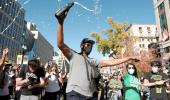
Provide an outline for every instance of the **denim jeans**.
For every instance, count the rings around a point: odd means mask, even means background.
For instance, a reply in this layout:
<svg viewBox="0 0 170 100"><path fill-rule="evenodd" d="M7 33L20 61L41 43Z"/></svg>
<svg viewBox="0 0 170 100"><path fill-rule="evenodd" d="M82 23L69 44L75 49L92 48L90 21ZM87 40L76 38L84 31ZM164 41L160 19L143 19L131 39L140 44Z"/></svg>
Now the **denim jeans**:
<svg viewBox="0 0 170 100"><path fill-rule="evenodd" d="M85 96L81 94L74 91L72 91L66 94L66 100L94 100L94 98Z"/></svg>

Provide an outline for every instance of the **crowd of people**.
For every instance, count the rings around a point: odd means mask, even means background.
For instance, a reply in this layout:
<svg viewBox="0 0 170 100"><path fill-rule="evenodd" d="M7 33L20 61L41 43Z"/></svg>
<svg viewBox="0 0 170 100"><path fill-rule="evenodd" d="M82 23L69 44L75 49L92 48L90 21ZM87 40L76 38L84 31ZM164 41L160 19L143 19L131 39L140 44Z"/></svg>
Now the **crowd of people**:
<svg viewBox="0 0 170 100"><path fill-rule="evenodd" d="M89 78L91 77L86 74L90 72L85 72L87 80L82 81L85 76L81 76L83 72L81 66L75 65L81 68L79 69L77 68L72 70L73 66L70 70L80 71L80 73L76 72L73 73L77 75L73 77L70 73L62 73L58 68L57 64L53 62L52 63L48 63L45 65L43 67L38 59L29 60L28 65L14 65L7 63L9 62L4 60L8 53L8 49L3 49L3 55L0 61L0 66L1 64L0 71L0 99L5 100L11 100L9 99L19 100L72 100L70 99L77 100L169 100L169 77L163 71L162 66L160 61L151 61L151 71L147 73L142 77L138 77L136 65L132 63L126 63L126 70L123 72L121 72L116 69L112 75L108 79L104 79L104 75L103 75L96 71L97 75L92 76L97 76L92 79L88 80L88 76ZM78 80L83 82L82 87L83 89L85 87L84 82L94 82L92 87L87 88L86 86L87 91L91 91L92 94L90 96L86 96L80 93L76 90L76 86L81 89L78 83L77 84ZM68 89L69 84L75 88L71 88L71 92L66 92L66 84ZM84 65L85 68L91 65L86 65L87 62L85 60ZM76 80L71 80L70 84L68 79L72 77ZM89 58L83 58L84 60ZM80 76L82 78L77 78ZM82 90L83 92L86 90Z"/></svg>
<svg viewBox="0 0 170 100"><path fill-rule="evenodd" d="M0 60L0 99L3 100L12 100L10 99L19 100L60 100L65 98L64 91L66 91L61 89L64 87L64 80L66 76L62 75L61 74L56 63L54 63L54 62L50 64L48 63L46 67L42 66L40 61L37 59L35 59L29 60L27 65L13 65L4 59L6 58L9 51L8 52L8 48L7 48L3 50L3 55L1 59Z"/></svg>
<svg viewBox="0 0 170 100"><path fill-rule="evenodd" d="M133 56L125 57L118 59L99 60L91 58L89 56L95 43L94 41L88 38L85 38L81 41L80 46L81 51L78 53L69 47L64 41L64 35L63 31L64 21L67 14L58 20L57 43L58 47L62 52L66 58L69 62L69 72L67 73L62 72L55 62L47 63L46 65L42 65L39 59L30 59L26 65L20 64L10 64L6 59L10 50L7 48L3 50L3 54L0 60L0 100L8 100L12 99L17 100L170 100L170 95L169 76L163 71L163 67L162 63L157 54L153 53L155 49L154 43L149 45L149 52L151 52L150 58L152 58L149 62L151 67L150 71L141 77L138 76L138 72L137 68L136 63L140 62L139 57ZM116 66L122 64L122 68L124 68L127 70L121 71L115 70L113 74L109 75L110 76L108 79L104 79L104 74L100 73L99 68L111 66Z"/></svg>
<svg viewBox="0 0 170 100"><path fill-rule="evenodd" d="M138 60L134 57L129 57L121 59L115 59L104 61L95 61L94 59L88 58L88 54L83 54L85 48L82 49L82 53L77 53L74 51L70 51L68 55L71 55L69 62L69 66L70 68L69 73L63 73L58 67L55 62L48 63L43 66L39 60L40 59L35 59L29 60L27 65L16 65L18 64L13 65L8 62L5 59L8 53L8 48L3 50L3 55L0 60L0 99L5 100L12 100L10 99L19 100L169 100L169 87L170 89L169 82L169 78L167 74L163 72L163 67L160 60L154 60L150 62L151 70L142 77L138 77L138 73L136 65L131 60ZM104 79L104 74L100 73L97 67L104 67L108 64L114 66L126 62L125 71L114 70L113 74L109 75L108 79ZM93 43L93 41L86 38L81 42L81 46L88 45L85 43ZM102 64L104 66L98 66ZM110 64L110 61L113 63Z"/></svg>

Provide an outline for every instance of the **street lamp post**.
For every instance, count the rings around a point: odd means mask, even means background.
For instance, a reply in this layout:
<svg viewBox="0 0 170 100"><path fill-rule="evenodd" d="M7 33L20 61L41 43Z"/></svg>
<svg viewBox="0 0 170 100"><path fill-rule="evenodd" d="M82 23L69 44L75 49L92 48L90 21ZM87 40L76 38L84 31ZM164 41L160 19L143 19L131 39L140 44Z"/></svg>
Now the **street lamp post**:
<svg viewBox="0 0 170 100"><path fill-rule="evenodd" d="M25 33L23 33L22 36L22 46L21 44L22 52L21 50L22 57L21 62L21 66L23 66L23 63L25 52L27 48L28 47L24 44L26 44L25 41Z"/></svg>
<svg viewBox="0 0 170 100"><path fill-rule="evenodd" d="M22 46L22 56L21 65L22 67L23 63L25 52L27 49L27 47L24 43Z"/></svg>

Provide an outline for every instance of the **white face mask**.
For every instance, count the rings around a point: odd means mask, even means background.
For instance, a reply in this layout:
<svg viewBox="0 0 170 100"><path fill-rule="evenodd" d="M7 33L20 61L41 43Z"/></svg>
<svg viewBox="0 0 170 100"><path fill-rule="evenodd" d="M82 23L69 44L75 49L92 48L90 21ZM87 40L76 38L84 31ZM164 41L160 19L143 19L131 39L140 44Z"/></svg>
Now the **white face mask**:
<svg viewBox="0 0 170 100"><path fill-rule="evenodd" d="M132 75L133 73L134 75L135 70L133 69L128 69L128 73Z"/></svg>
<svg viewBox="0 0 170 100"><path fill-rule="evenodd" d="M51 79L52 81L56 80L56 76L55 75L51 75Z"/></svg>
<svg viewBox="0 0 170 100"><path fill-rule="evenodd" d="M152 67L152 71L153 73L157 73L158 71L158 67Z"/></svg>

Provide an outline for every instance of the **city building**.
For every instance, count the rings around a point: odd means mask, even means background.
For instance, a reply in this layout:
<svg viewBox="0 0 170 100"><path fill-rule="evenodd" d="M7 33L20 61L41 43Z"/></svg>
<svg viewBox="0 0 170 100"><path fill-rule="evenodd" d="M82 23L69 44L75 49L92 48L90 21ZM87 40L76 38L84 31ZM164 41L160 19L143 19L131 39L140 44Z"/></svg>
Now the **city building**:
<svg viewBox="0 0 170 100"><path fill-rule="evenodd" d="M136 49L133 51L142 51L140 50L148 51L148 44L155 42L156 44L158 35L156 25L151 25L135 24L131 24L131 25L124 29L125 30L129 30L131 36L133 36L137 37L137 41L133 44L133 49ZM122 70L122 65L117 65L119 66L105 67L100 69L100 71L105 77L106 78L107 78L115 72L115 70L119 72L122 72L123 68ZM107 59L110 57L105 57L107 58L103 58L103 59Z"/></svg>
<svg viewBox="0 0 170 100"><path fill-rule="evenodd" d="M27 28L31 33L32 35L33 33L34 39L35 39L33 45L32 44L32 49L31 53L32 51L32 56L35 58L40 58L41 63L44 64L49 61L53 59L54 49L53 47L45 38L37 29L36 25L34 23L28 22L27 23Z"/></svg>
<svg viewBox="0 0 170 100"><path fill-rule="evenodd" d="M25 20L25 24L24 33L26 34L23 34L23 45L27 46L26 47L26 50L24 51L28 57L30 59L34 58L35 52L34 53L35 49L35 42L34 35L27 27L27 23Z"/></svg>
<svg viewBox="0 0 170 100"><path fill-rule="evenodd" d="M155 13L156 23L159 35L160 38L162 38L160 39L165 38L164 41L161 42L162 46L164 50L164 52L170 52L170 40L169 36L170 30L170 0L153 0L154 4L154 9ZM166 39L165 37L166 33L167 34L166 38L167 37Z"/></svg>
<svg viewBox="0 0 170 100"><path fill-rule="evenodd" d="M157 38L155 37L158 37L158 33L157 30L156 25L148 25L132 24L130 28L129 27L130 33L130 35L134 36L138 38L136 42L134 44L134 49L141 50L146 50L147 52L148 48L148 44L157 42Z"/></svg>
<svg viewBox="0 0 170 100"><path fill-rule="evenodd" d="M16 62L16 56L22 52L22 44L23 40L22 38L24 33L24 29L25 25L24 20L25 12L23 8L21 10L21 5L19 4L17 0L0 0L0 50L2 51L4 47L5 48L8 47L10 51L8 57L8 58L14 62ZM2 55L2 52L1 53L0 55Z"/></svg>
<svg viewBox="0 0 170 100"><path fill-rule="evenodd" d="M56 52L54 52L53 61L57 64L59 68L62 68L63 64L63 62L65 59L65 57L61 51L60 50Z"/></svg>

